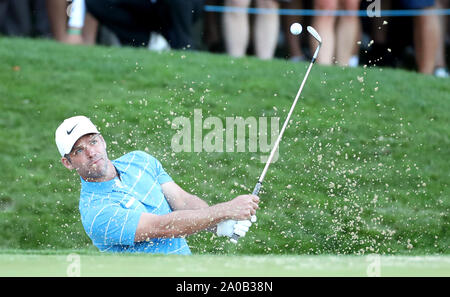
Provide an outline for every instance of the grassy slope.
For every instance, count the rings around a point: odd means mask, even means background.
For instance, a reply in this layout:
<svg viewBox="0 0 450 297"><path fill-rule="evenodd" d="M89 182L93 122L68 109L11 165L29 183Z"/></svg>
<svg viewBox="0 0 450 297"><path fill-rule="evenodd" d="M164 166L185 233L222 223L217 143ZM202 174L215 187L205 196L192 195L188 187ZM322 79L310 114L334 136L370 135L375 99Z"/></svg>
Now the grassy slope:
<svg viewBox="0 0 450 297"><path fill-rule="evenodd" d="M179 115L193 119L194 109L202 109L203 117L218 116L225 124L225 117L280 117L281 126L308 65L275 61L265 62L251 58L239 59L202 53L174 52L159 54L133 49L67 46L48 41L0 39L0 152L2 168L0 172L0 246L4 248L42 249L85 248L91 245L79 221L78 206L79 180L75 174L62 168L54 142L54 130L63 118L78 114L90 116L99 127L109 143L110 158L115 158L131 150L146 150L160 160L169 173L181 186L212 203L228 200L235 195L251 191L264 165L259 160L261 153L173 153L170 144L174 133L170 123ZM205 232L188 238L194 253L352 254L357 253L420 254L448 253L449 243L449 131L450 89L448 81L407 72L375 68L346 69L316 65L313 69L281 146L279 160L271 166L265 181L257 224L236 247Z"/></svg>

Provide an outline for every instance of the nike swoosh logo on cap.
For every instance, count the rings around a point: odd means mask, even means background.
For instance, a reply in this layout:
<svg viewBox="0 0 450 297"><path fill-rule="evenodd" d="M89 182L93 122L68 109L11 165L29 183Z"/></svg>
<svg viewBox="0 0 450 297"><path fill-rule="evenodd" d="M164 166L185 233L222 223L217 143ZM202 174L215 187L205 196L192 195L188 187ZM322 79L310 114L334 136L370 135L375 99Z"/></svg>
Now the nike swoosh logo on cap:
<svg viewBox="0 0 450 297"><path fill-rule="evenodd" d="M68 136L69 135L70 135L74 129L78 124L77 124L74 126L73 127L71 130L67 131L66 131Z"/></svg>

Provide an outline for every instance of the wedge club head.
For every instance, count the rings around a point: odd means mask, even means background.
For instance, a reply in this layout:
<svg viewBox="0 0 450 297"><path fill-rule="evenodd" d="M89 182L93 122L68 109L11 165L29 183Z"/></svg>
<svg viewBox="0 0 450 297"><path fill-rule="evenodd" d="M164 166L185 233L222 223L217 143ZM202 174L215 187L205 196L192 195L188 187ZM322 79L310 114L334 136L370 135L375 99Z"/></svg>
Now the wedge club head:
<svg viewBox="0 0 450 297"><path fill-rule="evenodd" d="M322 44L322 39L318 33L313 27L309 26L308 25L307 30L316 40L317 40L319 44L313 56L313 59L314 63L317 58L320 48Z"/></svg>
<svg viewBox="0 0 450 297"><path fill-rule="evenodd" d="M318 44L322 44L322 40L319 34L318 33L313 27L309 26L308 25L307 29L310 34L320 43Z"/></svg>

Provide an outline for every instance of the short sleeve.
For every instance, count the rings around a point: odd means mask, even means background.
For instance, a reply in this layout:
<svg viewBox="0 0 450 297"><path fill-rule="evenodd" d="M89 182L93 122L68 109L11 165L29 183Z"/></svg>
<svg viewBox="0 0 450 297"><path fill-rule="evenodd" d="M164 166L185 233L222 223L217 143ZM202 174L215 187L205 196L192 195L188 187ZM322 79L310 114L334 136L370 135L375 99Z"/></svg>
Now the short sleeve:
<svg viewBox="0 0 450 297"><path fill-rule="evenodd" d="M155 159L156 165L157 180L160 185L161 185L167 182L173 181L173 179L167 174L162 165L157 159Z"/></svg>
<svg viewBox="0 0 450 297"><path fill-rule="evenodd" d="M162 165L159 160L149 154L145 152L140 151L136 151L135 154L136 154L141 158L142 162L146 162L146 165L151 165L148 167L151 167L150 171L155 173L155 178L160 185L161 185L168 182L173 181L173 180L169 174L165 171Z"/></svg>
<svg viewBox="0 0 450 297"><path fill-rule="evenodd" d="M87 232L94 244L109 245L126 245L130 246L134 245L135 234L142 213L133 210L124 208L118 204L108 204L101 207L103 208L93 208L88 211L84 224Z"/></svg>

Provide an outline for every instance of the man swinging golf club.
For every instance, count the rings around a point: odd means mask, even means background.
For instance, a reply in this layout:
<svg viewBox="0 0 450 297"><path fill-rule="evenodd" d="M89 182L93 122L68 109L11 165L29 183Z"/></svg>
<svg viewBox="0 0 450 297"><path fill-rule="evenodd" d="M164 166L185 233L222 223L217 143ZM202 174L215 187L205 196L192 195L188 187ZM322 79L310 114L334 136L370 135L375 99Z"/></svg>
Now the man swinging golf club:
<svg viewBox="0 0 450 297"><path fill-rule="evenodd" d="M175 254L191 254L190 250L184 237L206 229L217 233L217 235L232 237L234 233L244 237L251 225L250 218L255 215L260 199L255 195L240 195L229 201L211 206L197 196L190 194L177 185L165 171L159 161L145 152L139 151L130 152L115 160L109 160L106 150L106 142L93 123L86 116L75 116L65 120L56 130L55 139L62 163L68 170L76 170L80 177L81 187L79 206L83 227L95 246L101 251L120 252L137 252Z"/></svg>

